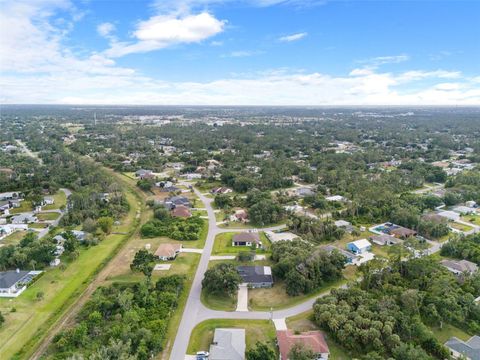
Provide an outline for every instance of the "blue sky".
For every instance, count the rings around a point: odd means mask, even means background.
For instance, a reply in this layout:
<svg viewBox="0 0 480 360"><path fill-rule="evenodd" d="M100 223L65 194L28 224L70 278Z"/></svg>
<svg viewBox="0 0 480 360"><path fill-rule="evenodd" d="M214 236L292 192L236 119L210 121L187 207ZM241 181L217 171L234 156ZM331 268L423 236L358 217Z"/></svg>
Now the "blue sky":
<svg viewBox="0 0 480 360"><path fill-rule="evenodd" d="M291 105L480 104L480 1L351 1L287 0L208 0L109 1L32 0L8 1L0 0L0 86L0 102L5 103L166 104L266 105Z"/></svg>

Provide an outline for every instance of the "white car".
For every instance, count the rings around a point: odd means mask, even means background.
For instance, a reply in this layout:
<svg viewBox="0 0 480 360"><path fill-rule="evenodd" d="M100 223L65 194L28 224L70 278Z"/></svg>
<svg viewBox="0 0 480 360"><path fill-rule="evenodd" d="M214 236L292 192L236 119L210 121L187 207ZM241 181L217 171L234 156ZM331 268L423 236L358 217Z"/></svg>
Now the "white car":
<svg viewBox="0 0 480 360"><path fill-rule="evenodd" d="M209 355L209 352L205 351L200 351L196 353L197 360L204 360L208 359Z"/></svg>

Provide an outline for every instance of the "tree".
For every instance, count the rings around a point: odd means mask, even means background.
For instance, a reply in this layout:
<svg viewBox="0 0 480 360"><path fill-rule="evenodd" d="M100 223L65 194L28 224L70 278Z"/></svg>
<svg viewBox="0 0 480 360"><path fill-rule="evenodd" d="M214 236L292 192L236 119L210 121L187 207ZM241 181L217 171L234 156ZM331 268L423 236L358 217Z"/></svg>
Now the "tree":
<svg viewBox="0 0 480 360"><path fill-rule="evenodd" d="M42 291L38 291L36 295L36 299L39 301L43 299L44 297L44 292Z"/></svg>
<svg viewBox="0 0 480 360"><path fill-rule="evenodd" d="M154 266L155 256L144 249L140 249L135 255L130 267L132 271L140 271L144 273L148 277L150 277Z"/></svg>
<svg viewBox="0 0 480 360"><path fill-rule="evenodd" d="M170 218L170 214L167 209L163 208L165 207L161 207L154 210L154 218L155 218L162 221L167 219Z"/></svg>
<svg viewBox="0 0 480 360"><path fill-rule="evenodd" d="M106 234L110 234L113 224L113 218L109 217L100 217L98 220L98 225L102 231Z"/></svg>
<svg viewBox="0 0 480 360"><path fill-rule="evenodd" d="M231 264L222 263L216 265L212 268L206 271L204 278L202 281L202 287L207 291L211 293L225 293L229 295L233 294L237 291L242 279L239 274L235 267Z"/></svg>
<svg viewBox="0 0 480 360"><path fill-rule="evenodd" d="M303 344L296 342L293 346L290 351L287 357L291 360L313 360L317 358L316 354L310 349L305 347Z"/></svg>
<svg viewBox="0 0 480 360"><path fill-rule="evenodd" d="M220 194L220 195L215 196L214 203L217 208L224 209L232 206L232 200L229 196L224 194Z"/></svg>
<svg viewBox="0 0 480 360"><path fill-rule="evenodd" d="M259 342L257 342L254 348L249 349L246 353L246 359L249 360L276 360L276 356L275 353L270 347L263 343Z"/></svg>
<svg viewBox="0 0 480 360"><path fill-rule="evenodd" d="M88 218L84 220L82 227L83 231L90 233L95 233L98 225L96 221L91 218Z"/></svg>

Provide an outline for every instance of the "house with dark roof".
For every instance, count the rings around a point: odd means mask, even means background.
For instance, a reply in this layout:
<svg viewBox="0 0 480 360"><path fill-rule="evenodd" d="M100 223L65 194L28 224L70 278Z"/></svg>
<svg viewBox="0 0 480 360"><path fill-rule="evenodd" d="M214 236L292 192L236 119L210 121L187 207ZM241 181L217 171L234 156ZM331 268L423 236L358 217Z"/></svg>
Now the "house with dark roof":
<svg viewBox="0 0 480 360"><path fill-rule="evenodd" d="M462 357L468 360L480 360L480 336L476 335L471 337L467 342L463 341L455 337L450 338L444 345L448 348L452 357L456 359Z"/></svg>
<svg viewBox="0 0 480 360"><path fill-rule="evenodd" d="M211 360L245 360L245 354L246 345L245 336L245 329L227 328L219 328L215 329L213 341L210 347L210 353L208 359Z"/></svg>
<svg viewBox="0 0 480 360"><path fill-rule="evenodd" d="M232 246L250 246L254 245L259 248L262 244L260 240L259 234L256 232L244 232L236 234L235 234L232 239Z"/></svg>
<svg viewBox="0 0 480 360"><path fill-rule="evenodd" d="M0 272L0 297L16 297L20 295L26 288L28 283L32 281L34 277L38 275L42 271L22 271L18 269L14 270Z"/></svg>
<svg viewBox="0 0 480 360"><path fill-rule="evenodd" d="M277 340L280 353L279 360L288 360L290 359L289 355L292 348L297 344L299 344L305 348L310 349L316 355L315 360L328 360L330 352L322 332L318 331L310 331L296 334L291 330L284 330L280 331L277 331Z"/></svg>
<svg viewBox="0 0 480 360"><path fill-rule="evenodd" d="M405 239L412 236L414 236L418 233L415 231L404 227L398 226L390 231L390 235L395 236L395 237Z"/></svg>
<svg viewBox="0 0 480 360"><path fill-rule="evenodd" d="M172 197L166 198L163 203L165 207L169 210L173 210L176 206L182 205L188 208L192 207L189 199L183 196L174 196Z"/></svg>
<svg viewBox="0 0 480 360"><path fill-rule="evenodd" d="M273 286L273 280L271 268L268 266L238 266L237 270L242 278L242 281L252 288L267 288Z"/></svg>
<svg viewBox="0 0 480 360"><path fill-rule="evenodd" d="M141 179L149 178L153 178L154 176L153 171L151 170L140 169L135 172L135 176Z"/></svg>

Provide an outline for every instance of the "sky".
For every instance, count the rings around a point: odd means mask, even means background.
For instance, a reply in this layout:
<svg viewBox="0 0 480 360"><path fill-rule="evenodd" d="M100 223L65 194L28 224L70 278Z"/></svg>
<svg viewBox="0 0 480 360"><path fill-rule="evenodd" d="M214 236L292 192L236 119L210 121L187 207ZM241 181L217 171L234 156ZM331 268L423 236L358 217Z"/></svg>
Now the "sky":
<svg viewBox="0 0 480 360"><path fill-rule="evenodd" d="M277 0L0 0L0 103L9 104L235 105L480 105L480 1L438 1Z"/></svg>

